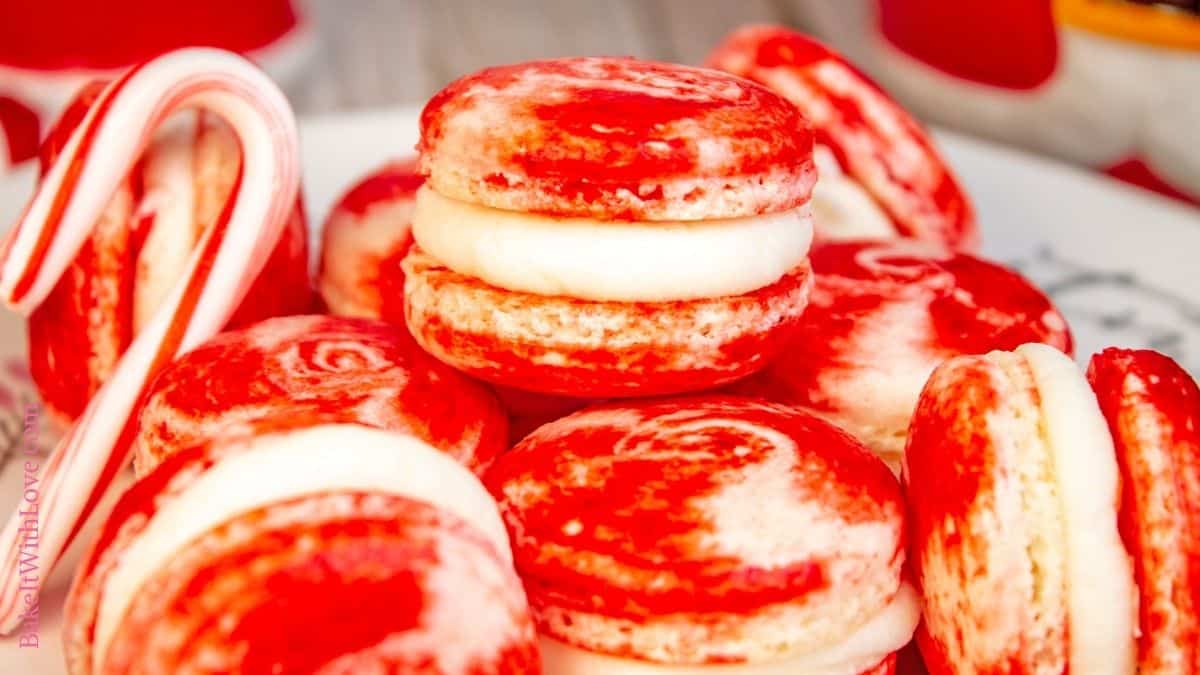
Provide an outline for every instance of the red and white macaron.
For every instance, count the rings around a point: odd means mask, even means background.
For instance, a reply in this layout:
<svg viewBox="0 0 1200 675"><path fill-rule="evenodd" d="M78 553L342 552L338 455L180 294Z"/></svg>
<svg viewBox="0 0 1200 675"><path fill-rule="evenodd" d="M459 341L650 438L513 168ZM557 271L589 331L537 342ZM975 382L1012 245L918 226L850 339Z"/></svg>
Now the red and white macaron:
<svg viewBox="0 0 1200 675"><path fill-rule="evenodd" d="M802 34L780 26L754 25L735 30L710 54L707 64L767 85L798 106L816 130L816 160L822 173L812 196L817 239L913 237L967 250L976 249L979 236L971 202L922 125L836 51Z"/></svg>
<svg viewBox="0 0 1200 675"><path fill-rule="evenodd" d="M494 501L472 473L440 451L411 436L353 425L326 425L200 445L174 454L122 496L80 567L67 603L64 644L70 675L169 674L188 672L435 672L450 675L524 675L540 672L536 634L521 585L513 570L508 539Z"/></svg>
<svg viewBox="0 0 1200 675"><path fill-rule="evenodd" d="M932 673L1006 672L1200 673L1197 649L1200 563L1195 555L1200 488L1200 392L1194 380L1170 359L1149 351L1108 350L1094 357L1087 380L1068 357L1046 345L1025 345L1015 351L954 358L937 369L921 397L910 435L905 471L913 526L912 565L926 603L921 639L922 652Z"/></svg>
<svg viewBox="0 0 1200 675"><path fill-rule="evenodd" d="M373 320L324 316L293 316L268 320L244 329L221 334L172 362L158 375L146 395L133 445L134 466L140 476L149 472L172 453L209 439L255 434L262 425L298 427L334 423L351 423L410 434L447 453L478 473L509 445L505 414L489 391L424 353L401 328Z"/></svg>
<svg viewBox="0 0 1200 675"><path fill-rule="evenodd" d="M432 98L421 115L420 167L427 183L418 191L412 228L416 244L404 262L407 323L415 338L431 353L463 371L492 382L539 392L589 397L645 395L703 389L737 379L763 366L795 326L807 300L811 227L807 206L814 181L811 132L796 108L762 86L716 71L623 58L572 58L490 68L454 82Z"/></svg>
<svg viewBox="0 0 1200 675"><path fill-rule="evenodd" d="M335 204L324 224L317 282L317 288L329 311L337 315L380 319L396 325L404 326L404 274L400 264L412 245L411 225L416 194L424 179L418 172L416 160L412 158L390 162L369 174L353 185Z"/></svg>
<svg viewBox="0 0 1200 675"><path fill-rule="evenodd" d="M810 414L769 403L733 397L695 397L596 406L540 427L497 461L484 480L498 501L513 542L515 559L540 631L546 672L561 675L704 673L892 673L896 651L908 643L919 620L916 592L903 581L905 518L899 485L884 465L850 436Z"/></svg>
<svg viewBox="0 0 1200 675"><path fill-rule="evenodd" d="M852 433L898 471L911 415L921 390L933 369L948 357L1014 348L1029 342L1043 342L1070 354L1073 342L1066 321L1042 292L1020 275L1000 265L929 242L896 240L835 242L816 245L810 255L815 281L810 303L797 333L781 357L759 373L733 386L738 392L812 410Z"/></svg>

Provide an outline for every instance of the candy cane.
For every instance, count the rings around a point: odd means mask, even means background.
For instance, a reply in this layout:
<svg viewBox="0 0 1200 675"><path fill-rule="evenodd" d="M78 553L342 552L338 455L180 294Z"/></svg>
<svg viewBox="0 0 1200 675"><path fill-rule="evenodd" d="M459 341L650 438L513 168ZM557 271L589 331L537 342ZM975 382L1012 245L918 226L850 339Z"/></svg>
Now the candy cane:
<svg viewBox="0 0 1200 675"><path fill-rule="evenodd" d="M90 234L107 201L147 145L155 128L174 112L187 106L207 109L227 120L242 144L243 162L234 196L191 255L186 272L124 354L110 380L98 392L46 462L40 481L37 540L31 542L23 535L21 514L14 514L0 536L0 633L10 633L22 622L20 597L39 588L128 459L133 411L150 378L171 359L217 333L237 307L277 241L295 203L299 184L298 141L294 119L285 97L266 75L238 56L215 50L186 48L137 67L107 87L48 172L26 210L0 249L0 300L27 316L50 292ZM20 561L41 563L35 578L22 580Z"/></svg>

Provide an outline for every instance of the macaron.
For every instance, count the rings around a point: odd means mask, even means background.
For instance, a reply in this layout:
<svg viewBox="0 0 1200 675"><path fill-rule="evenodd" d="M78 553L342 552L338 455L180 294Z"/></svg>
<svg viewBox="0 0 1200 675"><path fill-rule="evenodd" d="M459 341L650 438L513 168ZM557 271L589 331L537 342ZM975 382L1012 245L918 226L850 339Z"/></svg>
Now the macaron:
<svg viewBox="0 0 1200 675"><path fill-rule="evenodd" d="M1046 345L1025 345L1014 351L951 358L934 373L920 399L910 432L905 474L912 525L912 565L926 605L920 646L932 673L1016 672L1153 673L1198 673L1196 611L1200 588L1196 530L1200 465L1200 393L1194 380L1167 357L1147 351L1107 350L1093 358L1087 379L1067 356Z"/></svg>
<svg viewBox="0 0 1200 675"><path fill-rule="evenodd" d="M976 249L980 240L972 203L928 133L906 110L840 54L807 36L780 26L754 25L735 30L710 55L706 64L763 83L799 107L816 132L815 156L821 175L813 194L813 209L818 239L912 237L966 250Z"/></svg>
<svg viewBox="0 0 1200 675"><path fill-rule="evenodd" d="M737 392L809 409L851 432L898 471L913 410L926 380L937 365L953 356L1011 349L1029 342L1043 342L1070 354L1073 342L1066 321L1049 299L1023 277L1001 265L933 243L910 240L866 241L819 243L810 255L816 281L801 327L779 358L761 372L733 386Z"/></svg>
<svg viewBox="0 0 1200 675"><path fill-rule="evenodd" d="M443 451L475 471L481 471L508 446L507 419L491 392L424 353L402 329L376 320L310 315L271 319L240 330L223 333L170 363L150 385L140 411L133 444L134 465L139 475L145 475L175 451L215 439L258 434L262 429L336 423L351 423L409 434Z"/></svg>
<svg viewBox="0 0 1200 675"><path fill-rule="evenodd" d="M556 675L718 672L739 673L892 673L896 651L909 642L920 615L916 595L900 574L905 560L905 516L899 486L884 464L844 432L812 415L783 406L737 397L708 396L618 403L592 407L538 428L493 465L484 481L498 502L513 543L516 568L524 583L541 637L545 671Z"/></svg>
<svg viewBox="0 0 1200 675"><path fill-rule="evenodd" d="M324 224L317 279L317 289L331 314L381 319L396 325L404 326L404 275L400 264L412 244L411 225L416 193L424 181L418 172L415 157L392 161L373 171L353 185L336 203Z"/></svg>
<svg viewBox="0 0 1200 675"><path fill-rule="evenodd" d="M471 472L438 450L413 437L355 425L324 425L206 444L177 452L124 493L81 564L67 602L63 641L70 675L171 675L188 672L261 673L318 673L434 672L452 675L541 673L535 631L521 585L512 568L509 543L494 501Z"/></svg>
<svg viewBox="0 0 1200 675"><path fill-rule="evenodd" d="M493 383L538 392L588 398L661 394L703 389L736 380L765 365L795 327L807 301L811 231L808 203L815 176L811 131L795 106L762 86L717 71L624 58L570 58L485 69L454 82L431 99L421 115L420 169L427 182L417 193L412 232L416 243L404 261L406 319L413 336L431 354L463 371Z"/></svg>

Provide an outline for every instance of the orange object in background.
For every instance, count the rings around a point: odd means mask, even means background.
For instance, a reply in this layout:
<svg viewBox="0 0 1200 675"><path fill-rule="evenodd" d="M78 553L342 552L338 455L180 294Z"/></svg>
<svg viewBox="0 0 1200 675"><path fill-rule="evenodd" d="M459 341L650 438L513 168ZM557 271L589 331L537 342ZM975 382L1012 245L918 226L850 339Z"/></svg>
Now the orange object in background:
<svg viewBox="0 0 1200 675"><path fill-rule="evenodd" d="M303 17L289 0L207 0L201 3L179 3L156 0L31 0L0 3L0 169L35 157L41 135L82 86L93 79L111 79L115 72L178 47L211 46L237 51L255 59L277 79L287 80L299 70L311 41Z"/></svg>
<svg viewBox="0 0 1200 675"><path fill-rule="evenodd" d="M883 36L868 49L863 64L901 99L930 120L1068 159L1160 193L1200 205L1200 70L1200 2L1185 0L1152 3L1129 0L1012 0L1002 3L985 0L878 0L878 30Z"/></svg>

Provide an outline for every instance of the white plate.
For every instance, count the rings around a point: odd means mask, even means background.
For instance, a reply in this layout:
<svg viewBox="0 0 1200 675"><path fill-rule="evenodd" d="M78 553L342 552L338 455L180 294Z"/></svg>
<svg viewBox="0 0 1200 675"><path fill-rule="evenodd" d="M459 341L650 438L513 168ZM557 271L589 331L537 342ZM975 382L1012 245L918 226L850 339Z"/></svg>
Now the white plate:
<svg viewBox="0 0 1200 675"><path fill-rule="evenodd" d="M1194 373L1200 373L1200 281L1195 256L1200 255L1200 212L1076 169L953 134L939 133L939 140L976 201L983 228L985 254L1018 267L1054 296L1074 328L1081 360L1104 345L1150 346L1174 355ZM318 227L334 200L356 178L390 158L412 153L417 138L416 108L311 119L301 124L305 162L305 196L311 222ZM20 320L4 312L0 322L0 486L0 515L20 498L23 459L15 455L21 441L22 401L37 401L23 373L25 339ZM21 648L15 638L0 640L0 672L44 675L64 674L59 638L60 607L69 579L69 569L80 553L77 546L54 576L42 598L38 648ZM0 180L0 222L9 223L18 215L33 180L31 170ZM4 467L4 456L13 455Z"/></svg>

